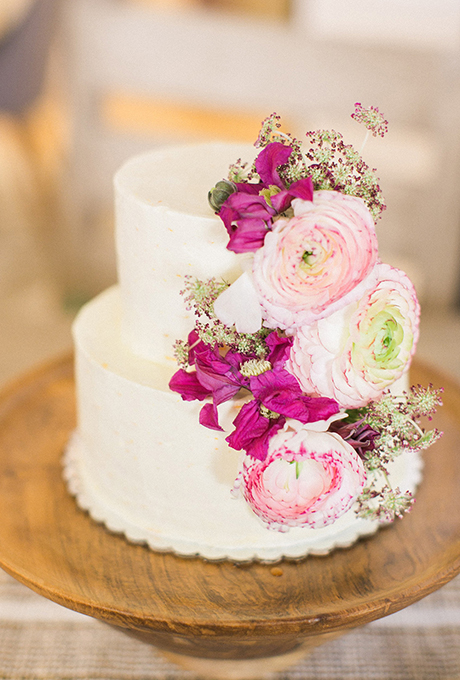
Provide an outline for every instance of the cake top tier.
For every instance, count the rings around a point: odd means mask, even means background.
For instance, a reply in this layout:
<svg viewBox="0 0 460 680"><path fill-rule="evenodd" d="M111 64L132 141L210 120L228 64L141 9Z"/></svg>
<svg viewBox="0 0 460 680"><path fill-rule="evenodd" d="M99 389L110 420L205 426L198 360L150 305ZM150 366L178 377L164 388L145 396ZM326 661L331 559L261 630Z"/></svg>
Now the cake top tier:
<svg viewBox="0 0 460 680"><path fill-rule="evenodd" d="M175 339L185 336L193 325L193 313L186 310L183 298L180 293L184 286L184 277L188 275L200 278L222 277L231 282L239 275L238 258L226 248L227 235L221 221L214 214L207 201L208 190L215 184L216 180L227 176L229 165L240 157L252 159L256 150L249 145L217 143L185 146L157 150L131 159L115 175L116 219L116 239L119 277L123 304L122 332L124 341L134 353L159 363L170 362L173 370L172 346Z"/></svg>
<svg viewBox="0 0 460 680"><path fill-rule="evenodd" d="M217 179L227 177L229 165L239 156L252 161L255 154L253 146L223 143L206 143L163 148L133 157L125 163L115 175L115 189L117 193L126 197L134 197L138 201L154 208L162 208L196 217L217 219L210 208L207 198L208 191L215 183Z"/></svg>

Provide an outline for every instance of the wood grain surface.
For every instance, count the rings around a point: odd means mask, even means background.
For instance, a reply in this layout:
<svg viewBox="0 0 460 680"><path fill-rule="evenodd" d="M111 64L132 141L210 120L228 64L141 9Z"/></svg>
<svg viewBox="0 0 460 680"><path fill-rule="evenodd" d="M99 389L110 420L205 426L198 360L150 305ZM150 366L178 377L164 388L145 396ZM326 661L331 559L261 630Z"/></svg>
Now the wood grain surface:
<svg viewBox="0 0 460 680"><path fill-rule="evenodd" d="M110 533L77 507L73 498L68 494L61 475L61 455L75 423L74 381L70 355L36 370L6 389L0 399L0 566L29 587L56 602L125 629L171 652L211 658L253 658L287 653L306 643L307 638L325 634L329 637L398 610L418 600L453 578L460 570L460 390L457 385L417 363L412 372L412 382L445 384L444 406L434 423L444 431L443 439L425 454L425 472L413 511L409 515L350 548L338 550L327 556L310 556L298 562L282 561L278 565L218 563L154 552L144 546L129 544L122 536Z"/></svg>

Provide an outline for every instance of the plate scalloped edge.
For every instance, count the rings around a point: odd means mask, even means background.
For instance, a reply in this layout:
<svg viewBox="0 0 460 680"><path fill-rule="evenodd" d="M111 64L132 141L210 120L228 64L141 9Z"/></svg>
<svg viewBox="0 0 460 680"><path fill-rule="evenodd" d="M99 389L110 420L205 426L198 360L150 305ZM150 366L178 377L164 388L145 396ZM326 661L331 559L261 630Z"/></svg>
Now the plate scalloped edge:
<svg viewBox="0 0 460 680"><path fill-rule="evenodd" d="M70 493L76 500L78 506L89 514L93 520L103 525L111 532L124 535L129 542L146 545L154 551L174 554L178 556L191 558L200 557L209 561L256 562L272 564L284 560L299 560L310 555L325 555L336 549L351 547L358 539L373 535L383 524L376 521L358 520L352 525L346 526L334 536L327 536L323 543L314 546L299 542L285 548L276 547L256 549L247 547L223 549L205 545L197 545L182 539L172 539L168 541L135 525L107 506L84 486L79 469L78 456L79 439L78 433L74 431L63 454L63 475ZM419 454L410 454L412 459L409 471L404 480L408 488L415 492L422 478L423 460Z"/></svg>

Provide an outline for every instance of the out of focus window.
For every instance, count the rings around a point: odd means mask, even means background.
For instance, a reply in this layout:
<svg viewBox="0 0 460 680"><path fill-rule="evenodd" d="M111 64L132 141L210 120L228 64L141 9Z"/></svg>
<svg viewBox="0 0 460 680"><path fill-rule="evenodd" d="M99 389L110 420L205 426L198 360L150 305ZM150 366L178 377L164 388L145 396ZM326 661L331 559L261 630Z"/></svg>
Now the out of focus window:
<svg viewBox="0 0 460 680"><path fill-rule="evenodd" d="M291 0L125 0L128 2L134 2L139 4L176 9L184 8L201 7L243 15L251 15L257 17L281 20L285 20L289 17L289 13L291 5Z"/></svg>

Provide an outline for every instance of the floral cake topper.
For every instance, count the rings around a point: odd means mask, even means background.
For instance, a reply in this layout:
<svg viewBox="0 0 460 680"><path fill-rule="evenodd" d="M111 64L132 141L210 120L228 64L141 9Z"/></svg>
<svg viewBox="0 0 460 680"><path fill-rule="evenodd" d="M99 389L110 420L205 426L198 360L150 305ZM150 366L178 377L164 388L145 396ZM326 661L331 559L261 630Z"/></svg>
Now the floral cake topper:
<svg viewBox="0 0 460 680"><path fill-rule="evenodd" d="M420 312L414 287L405 273L379 261L375 224L386 205L376 176L353 147L345 144L339 132L323 130L308 132L306 145L280 130L279 116L273 114L264 121L255 146L260 150L252 166L239 160L230 167L228 179L219 180L208 196L211 207L220 216L229 238L227 248L241 256L242 275L231 284L213 279L202 281L186 276L184 294L187 306L195 312L196 322L186 341L177 340L174 351L180 367L170 381L170 388L187 401L203 401L198 420L203 426L220 431L219 404L238 398L240 407L226 440L230 447L245 453L234 490L240 490L253 512L271 528L285 531L290 527L305 526L317 529L333 523L353 506L359 517L391 521L410 509L414 499L408 491L391 487L388 466L400 453L421 451L435 442L442 434L435 429L425 432L420 423L422 417L430 418L441 403L441 390L416 386L401 395L392 395L388 388L407 372L417 344ZM368 133L384 136L388 123L376 107L365 108L358 102L351 117L365 125Z"/></svg>

